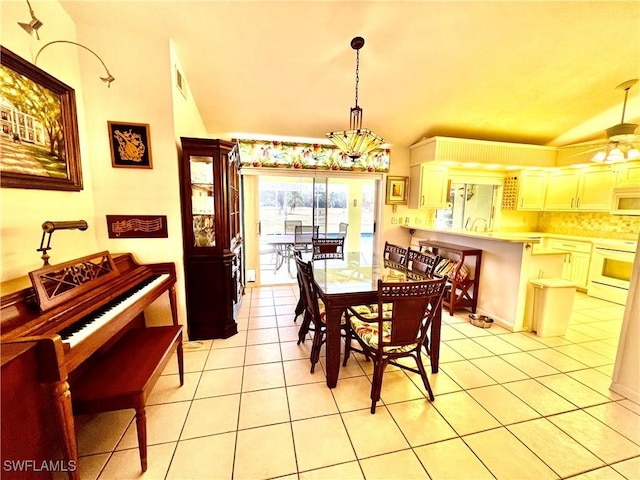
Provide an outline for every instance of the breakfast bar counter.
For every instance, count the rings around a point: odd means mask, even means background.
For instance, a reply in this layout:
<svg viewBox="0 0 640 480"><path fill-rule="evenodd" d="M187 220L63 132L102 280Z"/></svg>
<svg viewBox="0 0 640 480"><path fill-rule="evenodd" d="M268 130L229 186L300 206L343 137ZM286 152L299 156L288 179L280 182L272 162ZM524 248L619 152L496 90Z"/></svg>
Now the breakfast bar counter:
<svg viewBox="0 0 640 480"><path fill-rule="evenodd" d="M531 279L561 277L564 253L546 248L540 248L541 236L531 233L476 232L459 230L419 227L409 225L401 227L410 231L412 248L419 249L420 242L429 241L445 242L483 251L481 271L473 273L479 280L476 311L493 318L495 323L511 331L528 330L525 319L528 284Z"/></svg>

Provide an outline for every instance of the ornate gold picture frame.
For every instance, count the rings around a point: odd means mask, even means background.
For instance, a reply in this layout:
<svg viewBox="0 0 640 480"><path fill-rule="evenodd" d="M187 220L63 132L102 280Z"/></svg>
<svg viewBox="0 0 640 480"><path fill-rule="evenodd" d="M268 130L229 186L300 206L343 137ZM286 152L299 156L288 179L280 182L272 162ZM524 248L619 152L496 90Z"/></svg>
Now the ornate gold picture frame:
<svg viewBox="0 0 640 480"><path fill-rule="evenodd" d="M408 187L409 177L401 176L387 176L385 204L390 205L406 205L408 201Z"/></svg>

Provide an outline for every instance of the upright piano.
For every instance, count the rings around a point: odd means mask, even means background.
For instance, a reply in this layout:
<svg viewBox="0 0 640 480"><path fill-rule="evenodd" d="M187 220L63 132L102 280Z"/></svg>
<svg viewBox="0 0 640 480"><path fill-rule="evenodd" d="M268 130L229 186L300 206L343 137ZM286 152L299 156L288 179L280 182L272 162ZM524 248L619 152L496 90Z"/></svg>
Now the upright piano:
<svg viewBox="0 0 640 480"><path fill-rule="evenodd" d="M34 470L43 473L39 478L48 478L47 471L50 467L62 467L71 479L78 479L78 455L72 407L74 381L107 351L131 328L146 328L143 310L164 293L168 291L173 324L177 326L176 272L174 263L139 264L130 253L114 255L104 251L60 264L47 266L29 273L30 285L0 297L0 337L2 357L2 478L34 478ZM33 426L34 418L53 426L56 445L64 456L60 463L37 463L53 460L47 446L36 444L50 442L43 424L40 432L24 431ZM136 363L136 350L131 351L131 365Z"/></svg>

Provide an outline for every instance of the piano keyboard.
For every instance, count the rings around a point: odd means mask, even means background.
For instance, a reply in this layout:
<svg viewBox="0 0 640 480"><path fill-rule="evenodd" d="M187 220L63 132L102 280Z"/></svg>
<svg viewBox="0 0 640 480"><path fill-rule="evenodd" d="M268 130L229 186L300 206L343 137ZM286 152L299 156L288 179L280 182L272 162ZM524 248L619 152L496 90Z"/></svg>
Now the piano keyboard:
<svg viewBox="0 0 640 480"><path fill-rule="evenodd" d="M168 278L170 274L159 274L151 277L124 293L83 319L76 322L72 325L59 332L63 342L68 343L69 347L72 348L91 335L108 322L123 312L146 294Z"/></svg>

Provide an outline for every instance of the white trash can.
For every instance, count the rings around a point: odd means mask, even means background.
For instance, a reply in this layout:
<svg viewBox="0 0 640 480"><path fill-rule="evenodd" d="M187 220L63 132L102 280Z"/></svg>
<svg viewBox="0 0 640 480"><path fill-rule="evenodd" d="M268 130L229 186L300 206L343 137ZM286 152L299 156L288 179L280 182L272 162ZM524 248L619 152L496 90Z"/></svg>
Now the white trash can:
<svg viewBox="0 0 640 480"><path fill-rule="evenodd" d="M533 295L532 306L532 329L540 337L560 336L565 334L571 316L576 289L575 282L559 278L547 278L530 280Z"/></svg>

